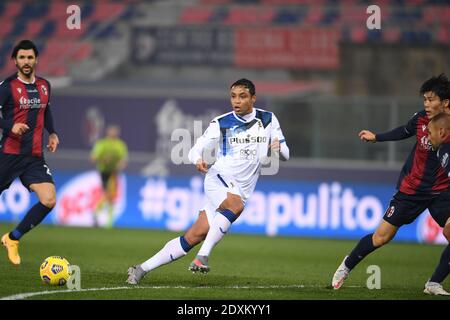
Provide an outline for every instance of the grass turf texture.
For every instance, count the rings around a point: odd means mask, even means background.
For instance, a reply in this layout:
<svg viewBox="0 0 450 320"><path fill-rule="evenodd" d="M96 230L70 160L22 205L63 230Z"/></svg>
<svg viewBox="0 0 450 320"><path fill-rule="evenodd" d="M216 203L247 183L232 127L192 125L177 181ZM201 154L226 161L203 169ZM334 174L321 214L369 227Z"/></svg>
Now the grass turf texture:
<svg viewBox="0 0 450 320"><path fill-rule="evenodd" d="M34 296L30 299L221 299L293 300L312 299L449 299L444 297L431 297L422 293L423 285L432 273L444 247L418 244L392 243L370 255L354 270L342 288L336 291L330 288L333 273L343 258L355 245L357 241L256 236L232 234L227 235L214 250L210 260L211 272L206 275L192 273L186 269L200 247L193 248L187 256L153 271L144 278L139 288L104 291L86 291ZM81 285L82 289L125 287L127 267L144 261L163 247L166 242L181 234L164 231L148 230L72 228L41 225L24 237L19 245L22 263L19 267L12 266L7 259L6 250L2 249L0 260L0 298L23 293L51 290L65 290L67 287L52 287L42 284L39 277L39 266L47 256L60 255L67 258L71 264L81 267ZM370 275L366 271L368 266L374 264L381 267L381 290L368 290L365 283ZM12 225L0 224L0 235L10 230ZM450 290L450 280L446 279L443 286Z"/></svg>

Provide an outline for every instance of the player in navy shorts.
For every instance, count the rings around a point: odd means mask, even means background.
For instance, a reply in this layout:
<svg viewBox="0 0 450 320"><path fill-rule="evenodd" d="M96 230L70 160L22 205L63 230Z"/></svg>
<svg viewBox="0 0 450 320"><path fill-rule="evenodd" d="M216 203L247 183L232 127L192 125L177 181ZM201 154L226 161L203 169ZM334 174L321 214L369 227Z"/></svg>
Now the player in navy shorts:
<svg viewBox="0 0 450 320"><path fill-rule="evenodd" d="M358 134L361 140L374 142L403 140L415 136L416 143L401 171L397 186L397 192L393 197L386 211L382 221L376 231L363 237L349 255L345 257L333 276L332 285L334 289L340 289L352 269L369 254L392 240L400 227L405 224L411 224L425 209L429 210L434 220L443 228L449 222L450 199L448 191L450 184L449 178L440 165L437 155L428 139L428 122L435 116L443 112L449 112L450 87L448 78L443 74L425 81L420 89L424 103L424 110L417 113L411 118L407 124L382 134L375 134L367 130L363 130ZM450 251L447 247L444 251L440 263L435 272L425 286L425 293L436 295L450 295L443 288L441 284L446 275L442 268L442 260L447 261L447 269L450 256Z"/></svg>
<svg viewBox="0 0 450 320"><path fill-rule="evenodd" d="M55 205L56 201L56 192L52 176L43 156L44 128L48 131L49 135L47 147L51 152L55 152L59 143L58 137L55 131L50 106L50 96L51 90L50 83L45 79L35 76L35 68L37 63L38 51L34 43L29 40L21 40L13 49L11 57L14 61L18 72L0 83L0 128L3 132L0 142L0 193L9 188L15 178L19 178L24 186L30 191L35 192L39 200L28 212L14 230L3 235L1 239L2 243L7 249L8 257L12 264L19 265L21 261L19 254L19 239L42 221Z"/></svg>

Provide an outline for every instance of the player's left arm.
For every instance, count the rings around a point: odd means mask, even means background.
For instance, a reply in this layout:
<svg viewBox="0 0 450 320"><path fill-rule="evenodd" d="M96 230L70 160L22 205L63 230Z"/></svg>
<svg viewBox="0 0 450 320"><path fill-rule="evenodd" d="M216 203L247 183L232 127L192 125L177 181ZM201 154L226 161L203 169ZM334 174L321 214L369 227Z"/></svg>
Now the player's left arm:
<svg viewBox="0 0 450 320"><path fill-rule="evenodd" d="M450 166L449 162L450 154L450 146L447 142L447 144L443 144L439 149L437 153L441 166L444 170L447 176L450 177Z"/></svg>
<svg viewBox="0 0 450 320"><path fill-rule="evenodd" d="M128 148L125 142L123 141L121 141L121 160L119 161L118 170L124 170L128 163Z"/></svg>
<svg viewBox="0 0 450 320"><path fill-rule="evenodd" d="M49 82L47 82L48 86L48 93L49 99L47 105L45 109L44 118L44 126L47 131L49 134L47 149L51 152L55 152L59 144L59 139L55 129L54 126L53 118L50 106L51 86Z"/></svg>
<svg viewBox="0 0 450 320"><path fill-rule="evenodd" d="M270 147L271 151L275 153L282 161L286 161L289 159L290 155L289 147L288 147L284 136L282 131L278 120L274 113L272 115L271 134L270 134L272 142L271 141Z"/></svg>

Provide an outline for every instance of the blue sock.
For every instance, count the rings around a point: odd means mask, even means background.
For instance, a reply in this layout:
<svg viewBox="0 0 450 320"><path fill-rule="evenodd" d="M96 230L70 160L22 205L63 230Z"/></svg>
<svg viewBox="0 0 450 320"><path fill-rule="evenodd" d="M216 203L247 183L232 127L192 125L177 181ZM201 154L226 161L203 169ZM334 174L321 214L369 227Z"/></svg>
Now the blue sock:
<svg viewBox="0 0 450 320"><path fill-rule="evenodd" d="M361 239L357 245L349 255L345 261L345 265L350 269L352 269L369 254L378 248L373 245L372 237L373 233L367 235L362 238Z"/></svg>
<svg viewBox="0 0 450 320"><path fill-rule="evenodd" d="M34 227L41 223L42 221L52 209L47 207L39 202L33 206L15 229L9 235L10 239L15 240L19 240L22 236L28 232Z"/></svg>
<svg viewBox="0 0 450 320"><path fill-rule="evenodd" d="M440 261L431 278L430 279L431 282L435 282L440 283L445 279L450 272L450 245L447 245L442 254L441 257Z"/></svg>
<svg viewBox="0 0 450 320"><path fill-rule="evenodd" d="M233 211L226 209L221 210L217 211L224 216L232 223L237 219L237 215L232 212Z"/></svg>
<svg viewBox="0 0 450 320"><path fill-rule="evenodd" d="M189 252L190 249L192 249L192 247L187 241L184 236L181 236L180 238L180 242L183 249L186 253Z"/></svg>

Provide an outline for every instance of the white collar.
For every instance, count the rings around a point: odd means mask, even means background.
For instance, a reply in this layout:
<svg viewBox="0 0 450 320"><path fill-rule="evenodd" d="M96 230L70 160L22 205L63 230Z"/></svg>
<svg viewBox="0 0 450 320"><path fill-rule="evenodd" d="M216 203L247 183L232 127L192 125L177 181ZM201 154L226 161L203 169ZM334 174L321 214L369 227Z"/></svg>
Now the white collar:
<svg viewBox="0 0 450 320"><path fill-rule="evenodd" d="M241 116L237 115L233 110L233 115L239 120L243 122L248 122L254 119L256 115L256 110L257 109L253 108L253 112L250 113L243 116Z"/></svg>
<svg viewBox="0 0 450 320"><path fill-rule="evenodd" d="M23 80L18 76L17 75L17 79L23 83L26 84L34 84L36 80L36 77L33 78L33 81L29 82L27 82Z"/></svg>

